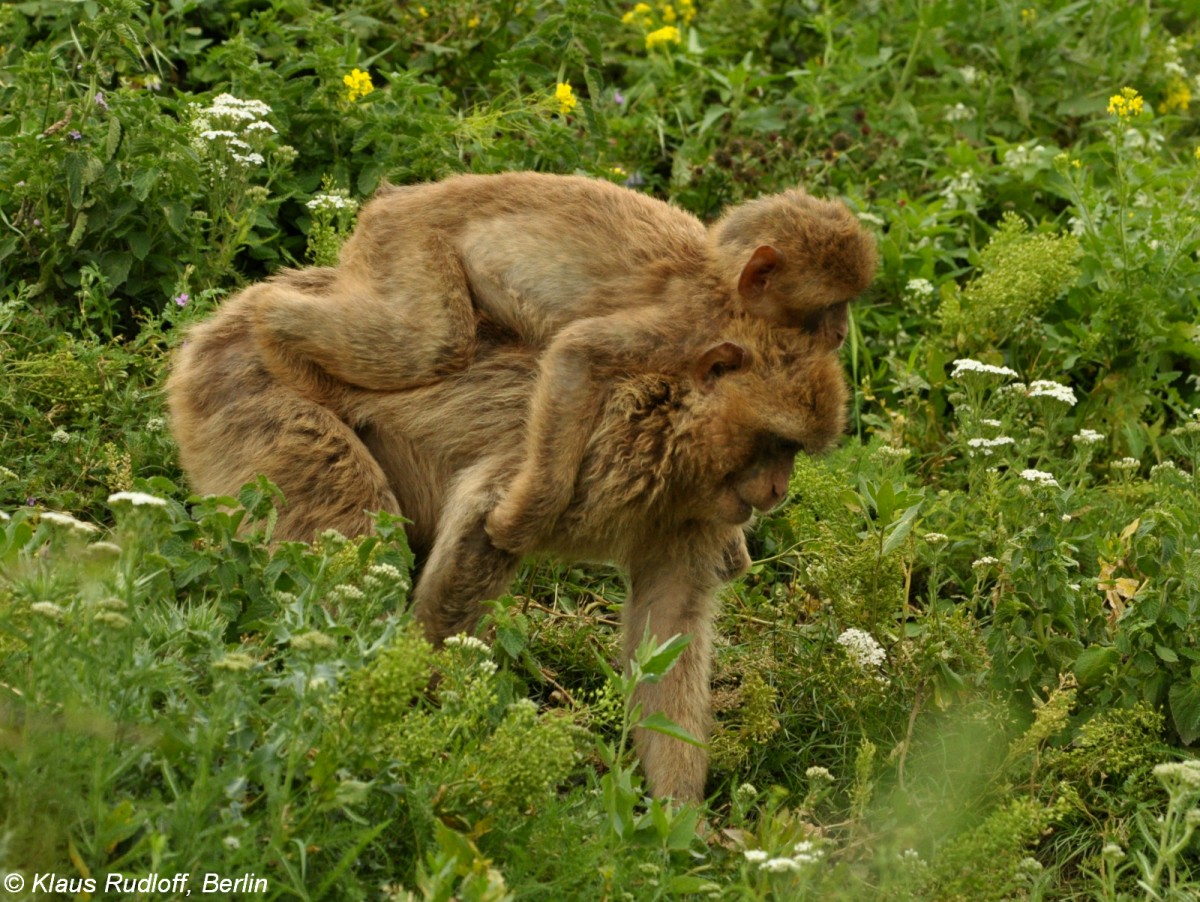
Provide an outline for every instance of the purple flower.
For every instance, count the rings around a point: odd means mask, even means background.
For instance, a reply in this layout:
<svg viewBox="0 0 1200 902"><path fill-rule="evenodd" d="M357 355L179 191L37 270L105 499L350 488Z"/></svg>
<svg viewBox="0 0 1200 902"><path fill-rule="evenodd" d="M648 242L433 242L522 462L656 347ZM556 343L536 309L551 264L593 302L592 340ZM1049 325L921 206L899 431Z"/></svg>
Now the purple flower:
<svg viewBox="0 0 1200 902"><path fill-rule="evenodd" d="M37 501L35 497L29 496L26 500L26 505L31 507L36 505Z"/></svg>
<svg viewBox="0 0 1200 902"><path fill-rule="evenodd" d="M102 92L97 92L94 99L95 104L101 109L105 111L109 111L109 106Z"/></svg>
<svg viewBox="0 0 1200 902"><path fill-rule="evenodd" d="M613 97L613 101L618 105L624 105L625 101L625 96L618 90L614 90Z"/></svg>
<svg viewBox="0 0 1200 902"><path fill-rule="evenodd" d="M68 133L68 137L77 142L82 140L82 134L77 130L72 130Z"/></svg>
<svg viewBox="0 0 1200 902"><path fill-rule="evenodd" d="M180 307L185 307L189 300L189 295L185 292L183 292L173 298L175 304Z"/></svg>

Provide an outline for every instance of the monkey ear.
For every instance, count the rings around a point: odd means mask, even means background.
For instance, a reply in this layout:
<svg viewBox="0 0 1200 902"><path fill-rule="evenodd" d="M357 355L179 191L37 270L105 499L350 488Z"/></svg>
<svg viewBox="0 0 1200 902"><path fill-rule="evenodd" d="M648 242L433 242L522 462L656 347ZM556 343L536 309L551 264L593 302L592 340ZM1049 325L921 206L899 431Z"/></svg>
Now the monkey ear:
<svg viewBox="0 0 1200 902"><path fill-rule="evenodd" d="M704 391L711 390L716 380L724 375L741 369L745 363L747 355L745 348L733 342L725 341L708 348L701 356L696 364L694 372L696 379Z"/></svg>
<svg viewBox="0 0 1200 902"><path fill-rule="evenodd" d="M783 256L778 249L770 245L763 245L756 248L742 270L738 284L738 291L742 298L751 301L758 299L766 287L770 276L783 262Z"/></svg>

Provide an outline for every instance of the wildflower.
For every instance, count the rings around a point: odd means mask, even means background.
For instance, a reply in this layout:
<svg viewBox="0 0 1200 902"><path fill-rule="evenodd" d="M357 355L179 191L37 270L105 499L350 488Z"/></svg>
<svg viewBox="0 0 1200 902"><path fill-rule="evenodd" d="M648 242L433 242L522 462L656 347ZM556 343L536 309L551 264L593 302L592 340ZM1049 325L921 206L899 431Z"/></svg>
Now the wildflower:
<svg viewBox="0 0 1200 902"><path fill-rule="evenodd" d="M418 6L417 10L420 17L423 18L428 18L430 14L427 9L423 6Z"/></svg>
<svg viewBox="0 0 1200 902"><path fill-rule="evenodd" d="M1191 91L1185 79L1175 76L1168 84L1162 107L1163 112L1170 112L1175 110L1186 111L1191 101Z"/></svg>
<svg viewBox="0 0 1200 902"><path fill-rule="evenodd" d="M985 456L990 456L993 450L997 448L1015 444L1015 440L1007 436L999 436L995 438L973 438L968 440L967 444L973 450Z"/></svg>
<svg viewBox="0 0 1200 902"><path fill-rule="evenodd" d="M801 870L801 863L791 858L772 858L760 864L760 868L765 871L775 873L779 873L789 871L795 872Z"/></svg>
<svg viewBox="0 0 1200 902"><path fill-rule="evenodd" d="M106 541L100 541L89 544L86 549L86 552L93 557L100 557L104 556L117 557L121 555L122 551L121 547L115 543Z"/></svg>
<svg viewBox="0 0 1200 902"><path fill-rule="evenodd" d="M1096 444L1104 441L1105 437L1103 434L1091 429L1085 428L1072 437L1072 441L1077 443L1086 445L1091 444Z"/></svg>
<svg viewBox="0 0 1200 902"><path fill-rule="evenodd" d="M980 188L973 174L967 171L962 171L949 181L945 188L939 194L946 200L945 207L951 210L958 208L960 201L965 201L969 207L980 195Z"/></svg>
<svg viewBox="0 0 1200 902"><path fill-rule="evenodd" d="M1021 11L1021 15L1022 23L1026 25L1032 25L1036 20L1038 14L1036 8L1023 8Z"/></svg>
<svg viewBox="0 0 1200 902"><path fill-rule="evenodd" d="M1104 846L1101 853L1103 858L1107 861L1113 863L1118 862L1125 857L1125 851L1117 844L1109 842Z"/></svg>
<svg viewBox="0 0 1200 902"><path fill-rule="evenodd" d="M79 520L69 514L51 511L43 511L40 516L41 520L55 525L62 526L83 534L98 533L100 529L96 526Z"/></svg>
<svg viewBox="0 0 1200 902"><path fill-rule="evenodd" d="M30 605L30 611L53 620L61 620L64 615L64 609L57 604L50 602L43 601L41 602L36 602Z"/></svg>
<svg viewBox="0 0 1200 902"><path fill-rule="evenodd" d="M73 141L77 142L81 141L83 136L80 131L76 130L72 130L68 132L68 137Z"/></svg>
<svg viewBox="0 0 1200 902"><path fill-rule="evenodd" d="M675 22L677 18L677 15L673 6L669 3L662 6L661 11L662 18L665 23L670 24Z"/></svg>
<svg viewBox="0 0 1200 902"><path fill-rule="evenodd" d="M886 653L870 633L854 628L848 628L835 641L845 649L847 654L855 665L861 668L876 667L886 663Z"/></svg>
<svg viewBox="0 0 1200 902"><path fill-rule="evenodd" d="M560 114L565 116L573 110L577 104L577 100L569 83L557 83L555 91L555 98L559 104L559 110Z"/></svg>
<svg viewBox="0 0 1200 902"><path fill-rule="evenodd" d="M875 456L882 460L902 461L910 457L912 452L910 448L897 448L890 445L880 445L875 452Z"/></svg>
<svg viewBox="0 0 1200 902"><path fill-rule="evenodd" d="M321 211L337 211L344 210L353 211L357 208L358 204L346 196L345 192L324 193L318 194L305 203L308 210Z"/></svg>
<svg viewBox="0 0 1200 902"><path fill-rule="evenodd" d="M882 227L887 224L883 218L875 214L868 212L861 212L857 214L859 221L875 226Z"/></svg>
<svg viewBox="0 0 1200 902"><path fill-rule="evenodd" d="M344 584L333 587L328 594L330 599L336 602L340 602L361 601L365 596L362 590L352 585Z"/></svg>
<svg viewBox="0 0 1200 902"><path fill-rule="evenodd" d="M222 843L226 850L235 851L241 848L240 838L230 835L223 838Z"/></svg>
<svg viewBox="0 0 1200 902"><path fill-rule="evenodd" d="M1143 111L1144 101L1136 89L1127 86L1123 88L1120 93L1111 96L1107 110L1110 115L1116 115L1122 120L1127 120L1140 115Z"/></svg>
<svg viewBox="0 0 1200 902"><path fill-rule="evenodd" d="M679 44L681 41L681 34L678 28L674 26L665 26L647 34L645 40L646 49L651 50L664 45L673 44Z"/></svg>
<svg viewBox="0 0 1200 902"><path fill-rule="evenodd" d="M445 638L444 645L449 646L455 646L487 653L491 650L486 643L476 637L465 635L467 634L459 634Z"/></svg>
<svg viewBox="0 0 1200 902"><path fill-rule="evenodd" d="M374 89L370 73L356 68L343 77L343 83L347 89L346 97L349 102L354 102L371 93Z"/></svg>
<svg viewBox="0 0 1200 902"><path fill-rule="evenodd" d="M1028 398L1045 397L1073 406L1077 401L1075 394L1071 388L1051 380L1035 380L1029 385Z"/></svg>
<svg viewBox="0 0 1200 902"><path fill-rule="evenodd" d="M165 420L161 417L153 417L148 419L144 428L147 433L157 433L162 431L165 427Z"/></svg>
<svg viewBox="0 0 1200 902"><path fill-rule="evenodd" d="M10 516L7 512L0 511L0 523L6 522L11 520Z"/></svg>
<svg viewBox="0 0 1200 902"><path fill-rule="evenodd" d="M128 502L135 506L157 507L164 508L168 506L167 500L147 493L130 491L124 491L111 494L108 498L109 506L121 502Z"/></svg>
<svg viewBox="0 0 1200 902"><path fill-rule="evenodd" d="M983 556L976 560L971 565L973 569L981 569L999 563L998 559L992 556Z"/></svg>
<svg viewBox="0 0 1200 902"><path fill-rule="evenodd" d="M335 648L337 644L335 640L326 634L317 630L311 630L292 637L290 643L293 648L303 651L314 650L326 650Z"/></svg>
<svg viewBox="0 0 1200 902"><path fill-rule="evenodd" d="M1059 487L1059 485L1054 477L1050 473L1030 468L1023 470L1020 474L1021 478L1036 485Z"/></svg>
<svg viewBox="0 0 1200 902"><path fill-rule="evenodd" d="M954 123L952 122L968 121L973 120L976 116L976 110L959 102L953 106L947 108L943 115L944 121Z"/></svg>
<svg viewBox="0 0 1200 902"><path fill-rule="evenodd" d="M103 93L101 92L97 92L94 97L94 101L95 105L105 112L109 111L109 106Z"/></svg>
<svg viewBox="0 0 1200 902"><path fill-rule="evenodd" d="M754 801L759 791L751 784L747 782L737 787L735 794L738 799L742 804L747 805Z"/></svg>
<svg viewBox="0 0 1200 902"><path fill-rule="evenodd" d="M100 611L93 618L94 622L104 625L113 627L115 629L124 629L131 625L130 619L122 614L110 611Z"/></svg>
<svg viewBox="0 0 1200 902"><path fill-rule="evenodd" d="M768 860L769 855L765 850L755 849L748 849L744 851L744 857L748 862L760 864Z"/></svg>
<svg viewBox="0 0 1200 902"><path fill-rule="evenodd" d="M1184 761L1170 762L1159 764L1153 770L1154 775L1169 789L1175 784L1182 788L1193 792L1200 791L1200 760L1190 759Z"/></svg>
<svg viewBox="0 0 1200 902"><path fill-rule="evenodd" d="M1139 467L1139 462L1136 458L1130 457L1123 457L1125 458L1111 462L1110 467L1115 470L1122 471L1126 470L1130 471L1135 470Z"/></svg>
<svg viewBox="0 0 1200 902"><path fill-rule="evenodd" d="M623 106L626 99L624 95L618 90L614 90L612 99L615 104L619 106ZM1198 152L1200 152L1200 148L1198 148Z"/></svg>
<svg viewBox="0 0 1200 902"><path fill-rule="evenodd" d="M392 565L387 563L378 563L371 566L367 574L396 582L402 581L403 575L399 569Z"/></svg>
<svg viewBox="0 0 1200 902"><path fill-rule="evenodd" d="M51 440L56 443L69 443L71 439L71 435L63 428L59 427L51 436Z"/></svg>
<svg viewBox="0 0 1200 902"><path fill-rule="evenodd" d="M182 292L172 299L176 306L181 308L187 305L190 299L188 293Z"/></svg>
<svg viewBox="0 0 1200 902"><path fill-rule="evenodd" d="M934 546L942 544L948 541L948 537L944 534L936 532L929 532L924 535L925 541L929 544Z"/></svg>
<svg viewBox="0 0 1200 902"><path fill-rule="evenodd" d="M633 24L644 26L651 24L652 20L652 10L648 3L639 2L622 16L621 22L626 25Z"/></svg>
<svg viewBox="0 0 1200 902"><path fill-rule="evenodd" d="M970 85L974 85L978 77L978 72L974 67L969 65L961 67L957 69L965 84Z"/></svg>
<svg viewBox="0 0 1200 902"><path fill-rule="evenodd" d="M1015 377L1019 374L1007 367L990 365L967 358L963 358L954 361L954 367L951 373L951 378L959 379L966 373L976 373L1006 377Z"/></svg>
<svg viewBox="0 0 1200 902"><path fill-rule="evenodd" d="M469 29L473 29L477 27L480 23L480 18L476 15L472 15L467 21L467 26Z"/></svg>
<svg viewBox="0 0 1200 902"><path fill-rule="evenodd" d="M679 16L685 24L690 24L696 16L696 12L693 0L677 0L677 10Z"/></svg>
<svg viewBox="0 0 1200 902"><path fill-rule="evenodd" d="M806 770L805 775L808 780L813 781L819 780L823 781L832 782L834 778L830 771L827 768L819 766L811 766Z"/></svg>
<svg viewBox="0 0 1200 902"><path fill-rule="evenodd" d="M255 666L256 661L251 655L241 652L231 652L225 654L222 658L213 662L212 667L215 669L231 672L238 672L247 671Z"/></svg>
<svg viewBox="0 0 1200 902"><path fill-rule="evenodd" d="M922 278L915 278L909 280L906 285L905 294L921 300L926 300L932 297L934 293L934 286L930 280Z"/></svg>

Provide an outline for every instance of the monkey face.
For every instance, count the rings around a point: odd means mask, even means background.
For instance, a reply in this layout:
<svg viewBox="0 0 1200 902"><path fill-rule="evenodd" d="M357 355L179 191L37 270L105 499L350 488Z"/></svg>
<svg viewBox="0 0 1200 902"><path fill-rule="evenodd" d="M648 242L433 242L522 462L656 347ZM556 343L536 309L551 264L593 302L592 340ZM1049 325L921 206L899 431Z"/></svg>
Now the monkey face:
<svg viewBox="0 0 1200 902"><path fill-rule="evenodd" d="M738 333L739 341L725 341L701 354L697 381L702 399L698 404L702 426L695 433L707 456L699 478L706 480L712 499L711 515L722 523L745 524L754 510L769 511L785 498L797 452L819 453L834 443L844 429L847 389L838 358L818 337L789 330L769 329L753 324Z"/></svg>

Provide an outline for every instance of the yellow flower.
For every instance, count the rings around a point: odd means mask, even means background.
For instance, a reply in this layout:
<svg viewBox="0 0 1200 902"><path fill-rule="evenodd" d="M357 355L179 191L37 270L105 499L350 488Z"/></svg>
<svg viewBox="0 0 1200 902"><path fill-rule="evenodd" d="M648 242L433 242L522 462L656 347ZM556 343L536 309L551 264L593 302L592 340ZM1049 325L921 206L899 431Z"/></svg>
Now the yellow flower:
<svg viewBox="0 0 1200 902"><path fill-rule="evenodd" d="M559 104L559 111L563 116L571 112L577 104L577 100L569 83L558 83L555 90L555 98Z"/></svg>
<svg viewBox="0 0 1200 902"><path fill-rule="evenodd" d="M420 17L423 18L429 18L429 13L424 6L419 6L417 10Z"/></svg>
<svg viewBox="0 0 1200 902"><path fill-rule="evenodd" d="M677 18L676 12L672 4L667 3L662 5L661 10L662 18L664 22L669 24L675 22Z"/></svg>
<svg viewBox="0 0 1200 902"><path fill-rule="evenodd" d="M1199 161L1200 161L1200 145L1198 145L1195 150L1194 153L1195 158Z"/></svg>
<svg viewBox="0 0 1200 902"><path fill-rule="evenodd" d="M374 87L369 73L356 68L343 77L343 82L347 89L347 98L350 102L354 102L372 92Z"/></svg>
<svg viewBox="0 0 1200 902"><path fill-rule="evenodd" d="M480 23L480 18L476 15L472 15L467 21L467 26L472 29L476 28Z"/></svg>
<svg viewBox="0 0 1200 902"><path fill-rule="evenodd" d="M665 26L646 35L646 49L652 49L656 47L672 43L677 44L681 42L681 34L678 28L673 26Z"/></svg>
<svg viewBox="0 0 1200 902"><path fill-rule="evenodd" d="M644 2L640 2L622 16L622 23L627 25L630 24L637 24L641 26L648 26L652 20L652 11L650 5Z"/></svg>
<svg viewBox="0 0 1200 902"><path fill-rule="evenodd" d="M1175 76L1168 85L1162 107L1163 112L1170 112L1177 109L1183 111L1187 109L1191 101L1191 92L1187 83L1183 78Z"/></svg>
<svg viewBox="0 0 1200 902"><path fill-rule="evenodd" d="M1026 25L1031 25L1036 21L1038 13L1036 9L1032 8L1023 8L1021 11L1021 15L1022 23Z"/></svg>
<svg viewBox="0 0 1200 902"><path fill-rule="evenodd" d="M627 177L627 172L622 166L612 166L607 170L610 174L619 178L623 178Z"/></svg>
<svg viewBox="0 0 1200 902"><path fill-rule="evenodd" d="M694 6L693 0L677 0L678 13L685 24L690 24L697 14Z"/></svg>
<svg viewBox="0 0 1200 902"><path fill-rule="evenodd" d="M1127 87L1122 88L1121 93L1111 96L1107 110L1109 114L1119 116L1123 121L1142 114L1144 101L1135 88Z"/></svg>

